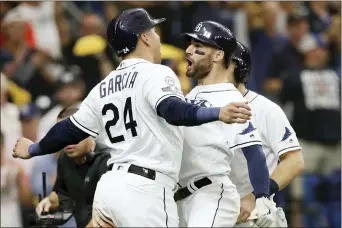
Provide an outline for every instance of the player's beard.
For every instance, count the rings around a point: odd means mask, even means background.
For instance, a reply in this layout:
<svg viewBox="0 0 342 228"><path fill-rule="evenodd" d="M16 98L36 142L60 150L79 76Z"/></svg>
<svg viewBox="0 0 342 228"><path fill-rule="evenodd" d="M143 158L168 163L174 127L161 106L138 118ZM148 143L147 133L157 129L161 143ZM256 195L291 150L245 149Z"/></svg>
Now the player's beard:
<svg viewBox="0 0 342 228"><path fill-rule="evenodd" d="M204 78L209 74L213 67L213 63L212 59L210 55L207 56L207 57L201 60L191 63L193 64L192 66L193 70L192 71L188 71L186 72L186 76L192 78L196 80L199 80Z"/></svg>

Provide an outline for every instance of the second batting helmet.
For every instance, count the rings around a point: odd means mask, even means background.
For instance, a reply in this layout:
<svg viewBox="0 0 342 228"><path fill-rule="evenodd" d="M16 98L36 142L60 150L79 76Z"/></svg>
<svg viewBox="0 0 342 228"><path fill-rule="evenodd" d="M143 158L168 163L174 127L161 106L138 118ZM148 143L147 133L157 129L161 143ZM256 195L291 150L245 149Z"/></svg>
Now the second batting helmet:
<svg viewBox="0 0 342 228"><path fill-rule="evenodd" d="M122 13L115 19L110 22L107 28L107 40L109 44L113 49L117 56L123 56L127 54L135 49L137 44L139 34L165 21L165 18L157 19L152 18L146 10L142 8L135 8L126 10Z"/></svg>
<svg viewBox="0 0 342 228"><path fill-rule="evenodd" d="M237 42L237 47L235 51L235 53L232 58L236 63L237 64L234 72L234 77L237 83L247 83L251 70L252 62L250 53L247 47L242 44L241 42Z"/></svg>
<svg viewBox="0 0 342 228"><path fill-rule="evenodd" d="M237 46L237 42L235 37L229 29L222 25L216 22L212 21L204 21L197 24L192 33L185 33L185 35L196 40L208 45L224 51L225 55L225 59L228 66L229 61L234 53Z"/></svg>

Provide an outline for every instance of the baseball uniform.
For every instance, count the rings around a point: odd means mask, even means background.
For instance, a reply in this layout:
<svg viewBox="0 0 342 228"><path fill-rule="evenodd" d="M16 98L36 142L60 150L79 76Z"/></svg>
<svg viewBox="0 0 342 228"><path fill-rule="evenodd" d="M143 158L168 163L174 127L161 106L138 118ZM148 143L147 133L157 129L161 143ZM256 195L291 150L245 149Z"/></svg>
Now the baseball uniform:
<svg viewBox="0 0 342 228"><path fill-rule="evenodd" d="M188 127L184 128L184 149L179 184L182 189L188 189L192 194L185 198L177 201L180 215L180 217L188 227L210 227L214 226L227 227L232 227L235 223L240 211L240 198L234 185L229 178L228 175L231 169L230 164L235 151L241 148L257 144L262 145L258 134L253 126L252 121L245 124L224 124L220 122L214 122L195 127ZM186 97L187 101L200 106L211 107L222 107L228 103L246 101L232 83L221 83L221 84L198 86L193 89Z"/></svg>
<svg viewBox="0 0 342 228"><path fill-rule="evenodd" d="M129 59L121 62L118 68L109 75L93 89L81 105L80 110L71 117L71 121L80 129L95 137L106 134L108 137L100 137L102 145L106 145L111 155L108 164L111 170L103 175L97 186L93 207L95 219L98 215L105 221L112 222L118 227L135 226L170 226L177 227L178 223L177 207L173 197L179 173L183 148L183 135L182 128L171 125L157 115L156 108L159 102L168 97L175 96L184 99L178 78L171 69L165 66L154 64L142 59ZM138 166L142 169L149 178L133 174ZM106 129L102 133L101 129ZM151 173L154 169L155 173Z"/></svg>
<svg viewBox="0 0 342 228"><path fill-rule="evenodd" d="M252 114L255 121L255 126L260 134L263 150L265 154L270 174L271 175L278 165L279 157L283 154L292 151L301 149L295 133L282 109L276 104L263 96L249 90L245 93L244 98L246 98L251 106ZM247 165L247 161L242 153L236 152L231 165L232 170L230 174L231 179L236 186L241 198L242 198L254 191L253 190L249 178ZM243 223L242 226L247 227Z"/></svg>

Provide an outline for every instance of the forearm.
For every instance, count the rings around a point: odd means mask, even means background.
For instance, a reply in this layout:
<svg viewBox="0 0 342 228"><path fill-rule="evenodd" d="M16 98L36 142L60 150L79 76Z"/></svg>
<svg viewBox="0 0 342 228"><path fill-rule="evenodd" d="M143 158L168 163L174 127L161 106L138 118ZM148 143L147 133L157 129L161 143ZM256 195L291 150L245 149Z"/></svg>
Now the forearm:
<svg viewBox="0 0 342 228"><path fill-rule="evenodd" d="M168 97L159 103L157 110L158 115L165 119L169 123L176 126L197 126L202 124L220 120L219 117L220 108L210 108L202 107L190 104L176 97Z"/></svg>
<svg viewBox="0 0 342 228"><path fill-rule="evenodd" d="M48 198L49 196L49 200L51 203L50 211L56 211L58 209L59 205L59 199L58 194L54 191L53 191L49 194Z"/></svg>
<svg viewBox="0 0 342 228"><path fill-rule="evenodd" d="M299 150L297 151L289 152L286 154L284 154L284 156L272 174L271 177L278 185L279 189L278 191L283 189L292 181L303 171L304 167L304 161L302 156L302 152Z"/></svg>
<svg viewBox="0 0 342 228"><path fill-rule="evenodd" d="M265 196L269 196L270 180L269 175L269 171L267 166L266 159L265 155L262 149L261 145L253 145L251 146L242 148L242 150L244 154L247 161L250 180L253 187L256 198L259 198Z"/></svg>
<svg viewBox="0 0 342 228"><path fill-rule="evenodd" d="M32 157L37 156L48 154L55 153L59 151L68 145L78 144L81 141L90 136L81 130L73 124L69 118L66 119L61 121L55 124L49 131L46 135L39 143L35 143L31 145L29 149L29 153Z"/></svg>

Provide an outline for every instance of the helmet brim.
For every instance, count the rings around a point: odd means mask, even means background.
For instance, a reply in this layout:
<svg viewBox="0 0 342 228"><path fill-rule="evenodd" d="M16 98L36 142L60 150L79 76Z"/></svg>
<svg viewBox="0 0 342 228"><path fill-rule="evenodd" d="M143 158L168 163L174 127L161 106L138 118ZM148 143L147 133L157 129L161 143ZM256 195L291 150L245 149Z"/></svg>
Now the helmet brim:
<svg viewBox="0 0 342 228"><path fill-rule="evenodd" d="M196 40L201 42L202 43L216 48L221 50L223 49L216 44L216 43L202 35L197 34L193 33L183 33L185 34L181 34L181 36L187 36L188 38L192 38Z"/></svg>
<svg viewBox="0 0 342 228"><path fill-rule="evenodd" d="M166 18L162 18L158 19L153 19L152 21L152 25L155 26L162 23L166 21Z"/></svg>

